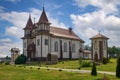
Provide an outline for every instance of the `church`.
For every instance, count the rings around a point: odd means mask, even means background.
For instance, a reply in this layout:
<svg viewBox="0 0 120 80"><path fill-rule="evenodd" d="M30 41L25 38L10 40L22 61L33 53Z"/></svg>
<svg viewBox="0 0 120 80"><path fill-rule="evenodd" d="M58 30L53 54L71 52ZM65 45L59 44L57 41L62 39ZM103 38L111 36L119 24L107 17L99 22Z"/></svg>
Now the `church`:
<svg viewBox="0 0 120 80"><path fill-rule="evenodd" d="M80 38L73 32L72 28L66 29L60 28L55 26L51 26L51 24L48 19L46 13L44 9L44 7L43 6L43 10L39 19L37 23L33 23L31 17L31 15L29 15L29 18L25 27L23 30L24 30L24 37L22 37L23 41L23 52L25 56L26 54L28 61L46 61L47 59L47 55L48 53L57 55L57 58L61 60L66 59L79 59L79 58L82 54L81 49L83 49L84 42L85 41Z"/></svg>

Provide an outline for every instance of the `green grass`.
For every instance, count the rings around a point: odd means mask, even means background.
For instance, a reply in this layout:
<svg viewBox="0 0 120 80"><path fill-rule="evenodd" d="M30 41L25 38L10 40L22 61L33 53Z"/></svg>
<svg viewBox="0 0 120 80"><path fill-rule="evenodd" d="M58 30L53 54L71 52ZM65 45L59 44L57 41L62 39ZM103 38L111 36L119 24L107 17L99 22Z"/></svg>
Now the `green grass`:
<svg viewBox="0 0 120 80"><path fill-rule="evenodd" d="M41 64L42 67L50 66L49 67L54 67L54 68L64 68L64 69L78 69L79 68L79 61L78 60L68 60L68 61L63 61L64 63L61 62L58 62L58 64L54 64L54 65L47 65L44 63ZM102 64L102 63L99 66L97 66L97 70L99 70L99 71L112 71L112 72L115 72L116 71L116 59L110 59L110 62L106 64ZM83 67L83 68L81 68L82 70L91 70L91 67ZM38 66L38 63L32 63L32 64L29 64L29 65L35 65L35 66ZM90 60L85 60L85 61L90 61ZM27 65L28 65L28 64Z"/></svg>
<svg viewBox="0 0 120 80"><path fill-rule="evenodd" d="M35 68L30 69L29 67L25 67L25 69L22 65L21 67L19 66L4 65L0 65L0 80L98 80L98 78L101 78L105 75L100 74L97 75L99 76L92 76L89 74L85 74L70 72L60 71L62 72L54 70L48 70L50 71L43 69L41 69L39 70ZM120 80L114 77L116 76L112 76L106 75L110 80Z"/></svg>

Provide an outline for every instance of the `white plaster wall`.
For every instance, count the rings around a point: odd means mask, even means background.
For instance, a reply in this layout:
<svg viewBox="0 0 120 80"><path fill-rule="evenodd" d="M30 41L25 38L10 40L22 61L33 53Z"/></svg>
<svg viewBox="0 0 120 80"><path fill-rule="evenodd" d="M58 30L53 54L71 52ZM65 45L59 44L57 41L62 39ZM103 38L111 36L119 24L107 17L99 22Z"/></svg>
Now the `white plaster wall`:
<svg viewBox="0 0 120 80"><path fill-rule="evenodd" d="M36 57L41 57L41 35L36 36L36 40L35 38L36 42ZM37 42L38 38L40 42L39 41L39 45L38 47Z"/></svg>
<svg viewBox="0 0 120 80"><path fill-rule="evenodd" d="M60 39L57 37L51 37L51 53L57 54L58 56L59 59L60 57ZM54 45L57 40L58 44L58 51L55 51L54 49Z"/></svg>
<svg viewBox="0 0 120 80"><path fill-rule="evenodd" d="M46 35L42 35L42 57L47 57L48 51L48 45L45 45L45 39L48 39L48 36ZM49 43L48 42L48 44L49 44Z"/></svg>
<svg viewBox="0 0 120 80"><path fill-rule="evenodd" d="M27 39L23 39L23 53L26 57L27 55ZM26 43L26 47L24 47L24 43Z"/></svg>
<svg viewBox="0 0 120 80"><path fill-rule="evenodd" d="M69 41L71 40L67 39L61 39L62 41L63 54L63 58L69 58ZM67 43L67 52L64 52L64 43Z"/></svg>
<svg viewBox="0 0 120 80"><path fill-rule="evenodd" d="M79 50L80 48L80 41L74 40L72 40L72 44L75 44L75 52L73 53L72 51L72 58L79 58L80 57L79 53L80 54Z"/></svg>

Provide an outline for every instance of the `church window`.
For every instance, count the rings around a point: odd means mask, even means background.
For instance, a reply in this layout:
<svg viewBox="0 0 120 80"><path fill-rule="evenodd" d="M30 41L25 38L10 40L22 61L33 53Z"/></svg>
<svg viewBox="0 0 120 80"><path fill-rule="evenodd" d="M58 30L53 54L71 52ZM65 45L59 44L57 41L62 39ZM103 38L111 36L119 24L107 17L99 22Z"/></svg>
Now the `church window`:
<svg viewBox="0 0 120 80"><path fill-rule="evenodd" d="M48 39L45 39L45 45L48 45Z"/></svg>
<svg viewBox="0 0 120 80"><path fill-rule="evenodd" d="M75 44L73 44L72 47L72 52L75 52Z"/></svg>
<svg viewBox="0 0 120 80"><path fill-rule="evenodd" d="M58 42L56 41L54 45L55 52L56 51L58 51Z"/></svg>
<svg viewBox="0 0 120 80"><path fill-rule="evenodd" d="M64 52L67 52L67 43L64 43Z"/></svg>
<svg viewBox="0 0 120 80"><path fill-rule="evenodd" d="M40 44L40 40L38 38L37 40L37 44L39 47Z"/></svg>

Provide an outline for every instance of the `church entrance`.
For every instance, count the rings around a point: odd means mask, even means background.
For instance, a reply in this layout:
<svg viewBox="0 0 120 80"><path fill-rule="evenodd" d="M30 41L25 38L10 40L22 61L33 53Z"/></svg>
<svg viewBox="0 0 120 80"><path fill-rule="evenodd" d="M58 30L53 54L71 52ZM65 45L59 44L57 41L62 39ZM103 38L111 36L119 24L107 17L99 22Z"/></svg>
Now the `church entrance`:
<svg viewBox="0 0 120 80"><path fill-rule="evenodd" d="M99 50L100 60L104 59L103 58L103 46L102 41L99 41Z"/></svg>
<svg viewBox="0 0 120 80"><path fill-rule="evenodd" d="M34 61L35 59L35 44L33 43L31 44L29 44L27 50L27 57L28 61Z"/></svg>

